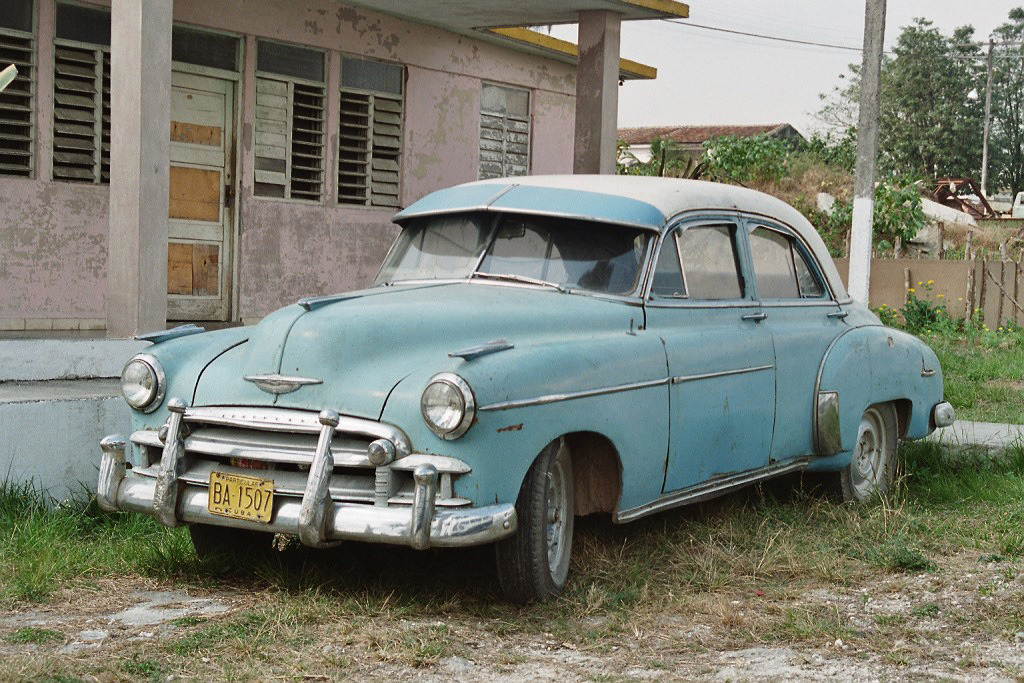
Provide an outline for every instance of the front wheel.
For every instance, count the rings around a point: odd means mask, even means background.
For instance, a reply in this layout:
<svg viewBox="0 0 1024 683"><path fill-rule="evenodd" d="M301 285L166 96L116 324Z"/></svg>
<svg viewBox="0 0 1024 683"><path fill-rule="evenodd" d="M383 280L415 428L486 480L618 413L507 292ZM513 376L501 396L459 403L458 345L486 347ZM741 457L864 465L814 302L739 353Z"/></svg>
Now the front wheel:
<svg viewBox="0 0 1024 683"><path fill-rule="evenodd" d="M496 544L497 573L500 586L507 599L520 604L543 600L558 595L563 589L567 581L573 533L574 511L573 478L571 455L563 439L558 439L547 446L535 460L522 484L516 505L519 530L515 535Z"/></svg>
<svg viewBox="0 0 1024 683"><path fill-rule="evenodd" d="M892 403L869 405L861 418L851 464L839 473L840 484L843 499L847 501L859 501L867 499L876 494L887 492L896 479L897 467L898 432L896 411Z"/></svg>

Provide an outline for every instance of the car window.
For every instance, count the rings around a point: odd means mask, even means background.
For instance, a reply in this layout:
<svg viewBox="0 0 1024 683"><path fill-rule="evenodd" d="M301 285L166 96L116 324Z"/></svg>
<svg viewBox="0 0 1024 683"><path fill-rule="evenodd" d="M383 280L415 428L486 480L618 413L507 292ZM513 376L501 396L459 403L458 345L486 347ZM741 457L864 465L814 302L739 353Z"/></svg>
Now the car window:
<svg viewBox="0 0 1024 683"><path fill-rule="evenodd" d="M823 289L815 277L812 270L792 237L777 231L763 227L757 227L750 234L750 244L758 295L762 299L781 299L818 298L823 295Z"/></svg>
<svg viewBox="0 0 1024 683"><path fill-rule="evenodd" d="M682 261L685 281L690 299L714 300L742 298L744 288L737 255L734 225L702 225L687 228L680 233L677 239Z"/></svg>
<svg viewBox="0 0 1024 683"><path fill-rule="evenodd" d="M488 226L492 221L480 214L466 213L417 219L401 233L378 278L382 282L388 282L400 277L404 279L439 279L468 276L476 264L490 237Z"/></svg>
<svg viewBox="0 0 1024 683"><path fill-rule="evenodd" d="M640 228L558 217L484 212L464 212L423 217L415 220L405 227L388 256L376 280L377 284L388 284L405 280L483 278L536 280L570 289L625 295L635 291L654 232Z"/></svg>
<svg viewBox="0 0 1024 683"><path fill-rule="evenodd" d="M651 292L652 297L659 298L686 298L686 288L683 280L678 251L675 238L679 232L675 232L665 237L658 257L652 281Z"/></svg>

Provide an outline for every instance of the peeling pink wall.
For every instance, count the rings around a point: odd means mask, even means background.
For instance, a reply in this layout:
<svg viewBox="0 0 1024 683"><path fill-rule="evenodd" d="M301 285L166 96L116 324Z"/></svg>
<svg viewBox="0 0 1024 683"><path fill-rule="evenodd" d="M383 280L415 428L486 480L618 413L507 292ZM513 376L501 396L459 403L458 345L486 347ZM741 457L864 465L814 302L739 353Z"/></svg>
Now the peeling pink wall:
<svg viewBox="0 0 1024 683"><path fill-rule="evenodd" d="M575 70L572 66L377 13L347 7L332 0L174 0L174 21L330 50L332 67L340 52L403 63L408 66L401 199L406 206L431 191L477 178L480 88L483 80L532 89L533 96L532 173L568 173L572 170ZM253 39L247 43L241 102L238 262L238 304L232 318L254 318L301 297L367 286L397 231L390 221L393 211L337 205L330 186L320 206L252 197ZM105 317L107 193L106 188L0 178L0 317ZM52 123L41 121L36 168L48 170ZM40 72L38 111L49 119L52 82ZM325 168L328 186L332 181L335 138L330 137ZM40 22L52 23L52 0L41 0ZM38 42L50 44L53 35L41 23Z"/></svg>
<svg viewBox="0 0 1024 683"><path fill-rule="evenodd" d="M101 318L105 316L104 300L106 287L108 190L104 187L13 178L0 178L0 318Z"/></svg>

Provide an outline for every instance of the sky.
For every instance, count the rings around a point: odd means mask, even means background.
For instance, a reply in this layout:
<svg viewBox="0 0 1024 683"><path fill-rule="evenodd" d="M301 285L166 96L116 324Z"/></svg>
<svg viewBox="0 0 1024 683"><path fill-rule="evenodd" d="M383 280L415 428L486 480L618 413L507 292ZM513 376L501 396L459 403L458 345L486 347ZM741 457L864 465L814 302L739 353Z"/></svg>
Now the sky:
<svg viewBox="0 0 1024 683"><path fill-rule="evenodd" d="M664 21L623 22L620 56L657 67L659 76L653 81L628 81L619 90L619 126L791 123L805 135L822 128L813 115L820 107L819 93L829 93L851 62L861 62L860 51L786 44L775 41L715 32L684 25L692 23L747 32L858 48L863 44L864 0L691 0L690 18L677 24ZM948 36L956 26L974 25L976 40L986 40L993 28L1004 22L1011 7L1024 6L1023 0L887 0L885 48L892 48L901 28L920 16L929 19ZM554 27L553 36L576 41L575 27Z"/></svg>

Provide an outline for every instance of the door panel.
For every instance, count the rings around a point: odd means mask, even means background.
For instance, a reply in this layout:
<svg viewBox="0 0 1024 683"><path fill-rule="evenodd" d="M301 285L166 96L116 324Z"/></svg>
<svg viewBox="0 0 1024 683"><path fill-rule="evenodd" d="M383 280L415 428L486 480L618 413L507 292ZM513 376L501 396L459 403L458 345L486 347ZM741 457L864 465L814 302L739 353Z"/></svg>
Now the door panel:
<svg viewBox="0 0 1024 683"><path fill-rule="evenodd" d="M170 148L168 280L168 318L174 320L228 320L230 315L230 267L232 212L227 199L232 188L233 126L233 101L234 85L231 81L175 72L172 76Z"/></svg>
<svg viewBox="0 0 1024 683"><path fill-rule="evenodd" d="M746 224L758 298L766 315L764 326L772 333L777 367L777 395L783 399L776 402L775 413L776 428L771 449L772 460L779 461L813 454L813 422L817 376L821 361L830 343L847 328L838 305L829 294L823 277L809 250L802 247L789 230L762 220L747 220Z"/></svg>
<svg viewBox="0 0 1024 683"><path fill-rule="evenodd" d="M763 314L740 273L743 249L738 222L731 219L710 219L682 226L662 239L647 309L647 329L659 335L665 343L670 381L670 442L664 482L665 493L693 486L723 475L764 467L769 463L775 407L775 362L771 335L761 322Z"/></svg>

